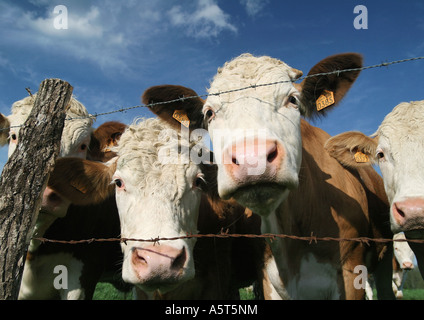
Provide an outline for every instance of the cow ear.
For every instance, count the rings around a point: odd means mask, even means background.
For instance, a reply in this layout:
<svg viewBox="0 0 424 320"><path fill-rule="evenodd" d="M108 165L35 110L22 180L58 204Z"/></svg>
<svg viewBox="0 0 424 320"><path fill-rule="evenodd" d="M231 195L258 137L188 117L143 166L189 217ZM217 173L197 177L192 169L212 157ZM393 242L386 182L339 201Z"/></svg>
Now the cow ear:
<svg viewBox="0 0 424 320"><path fill-rule="evenodd" d="M189 128L191 130L203 128L203 115L202 111L204 100L199 97L196 92L191 89L182 86L172 85L162 85L151 87L144 92L142 96L142 102L149 107L150 110L163 120L170 124L172 128L176 129Z"/></svg>
<svg viewBox="0 0 424 320"><path fill-rule="evenodd" d="M327 111L340 102L357 78L360 72L359 70L348 71L344 72L337 72L325 75L318 75L317 74L350 69L357 69L362 67L362 55L355 53L345 53L331 56L324 59L316 64L309 72L306 78L303 82L299 84L301 95L301 113L308 118L312 118L325 115ZM316 75L318 76L308 77L308 76Z"/></svg>
<svg viewBox="0 0 424 320"><path fill-rule="evenodd" d="M87 155L87 159L95 161L107 162L113 158L116 157L116 153L111 151L111 147L116 146L122 134L126 130L126 125L120 122L114 121L110 121L102 124L97 129L92 132L91 137L90 143Z"/></svg>
<svg viewBox="0 0 424 320"><path fill-rule="evenodd" d="M378 137L374 138L367 136L360 132L346 132L330 138L325 144L324 147L329 154L345 167L356 168L363 166L369 166L375 162L375 154L378 142Z"/></svg>
<svg viewBox="0 0 424 320"><path fill-rule="evenodd" d="M0 146L3 146L8 143L9 131L10 123L7 117L2 114L0 114Z"/></svg>
<svg viewBox="0 0 424 320"><path fill-rule="evenodd" d="M111 183L116 164L114 163L109 166L99 162L91 161L79 158L61 158L56 161L54 169L49 178L48 186L73 203L77 205L88 205L102 202L114 193L114 185Z"/></svg>

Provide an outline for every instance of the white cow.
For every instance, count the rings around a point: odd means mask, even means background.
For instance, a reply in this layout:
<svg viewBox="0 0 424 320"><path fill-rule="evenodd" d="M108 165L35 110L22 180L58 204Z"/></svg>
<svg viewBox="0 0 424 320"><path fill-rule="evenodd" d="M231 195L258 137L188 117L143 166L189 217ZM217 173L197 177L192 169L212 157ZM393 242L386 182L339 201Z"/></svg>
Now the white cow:
<svg viewBox="0 0 424 320"><path fill-rule="evenodd" d="M87 111L84 105L74 98L71 98L70 105L66 113L66 118L73 120L65 120L64 126L61 138L59 157L73 157L86 158L91 136L93 120ZM24 269L19 297L20 299L27 298L31 299L38 298L47 298L51 295L44 288L52 288L55 275L52 270L45 268L54 260L53 265L61 264L61 259L50 254L49 261L44 261L27 259ZM0 145L8 144L8 156L10 157L15 150L19 141L20 129L27 119L33 107L37 95L34 94L12 104L11 114L7 116L0 114ZM43 192L41 208L33 230L33 236L38 237L43 237L45 233L49 228L58 218L62 218L66 215L70 202L49 188L47 187ZM30 255L35 256L40 245L39 241L31 240L28 250ZM51 279L48 281L42 276L42 272L47 272Z"/></svg>
<svg viewBox="0 0 424 320"><path fill-rule="evenodd" d="M403 299L403 286L405 279L406 281L407 272L414 269L414 254L410 247L408 243L404 241L395 241L398 240L406 240L404 233L399 233L394 235L394 258L393 282L392 286L397 299Z"/></svg>
<svg viewBox="0 0 424 320"><path fill-rule="evenodd" d="M216 194L216 170L213 166L201 164L201 160L210 160L209 152L204 148L200 149L200 143L187 140L184 134L172 129L160 119L141 119L128 127L122 135L116 147L111 148L118 156L105 164L86 160L67 158L59 159L49 181L50 186L77 204L84 204L100 202L111 194L115 194L121 229L121 237L125 238L150 240L159 237L183 237L189 234L217 232L222 228L233 228L240 224L245 228L260 224L242 223L246 218L244 208L231 201L222 201ZM133 284L137 287L138 298L187 299L225 299L238 297L238 281L245 281L246 270L251 270L256 263L260 264L260 259L254 260L249 251L249 242L240 243L234 239L225 242L208 239L183 238L172 240L161 240L157 242L128 240L120 244L123 252L122 277L125 282ZM235 266L240 266L241 270L231 270ZM77 190L84 189L84 194Z"/></svg>
<svg viewBox="0 0 424 320"><path fill-rule="evenodd" d="M66 118L73 118L73 120L66 120L61 137L60 151L58 157L75 157L86 158L91 136L93 120L89 115L84 105L74 98L71 98L70 106L66 113ZM7 116L0 114L0 124L2 130L0 136L0 145L4 145L8 142L8 156L10 157L16 148L19 140L20 128L25 122L33 107L37 94L34 94L12 104L11 115ZM63 217L66 213L69 203L64 199L47 187L43 195L41 212L48 212L48 215L40 214L35 227L35 236L42 236L45 231L57 217ZM31 246L37 245L32 241Z"/></svg>
<svg viewBox="0 0 424 320"><path fill-rule="evenodd" d="M372 168L364 170L347 170L326 153L323 146L329 135L306 122L302 117L312 118L324 113L340 101L358 76L359 71L337 73L306 78L300 85L292 84L303 74L279 60L266 56L260 57L244 54L220 67L208 90L210 94L206 101L196 98L196 94L182 87L165 85L153 87L145 92L143 103L153 103L151 110L174 126L179 126L182 120L192 130L199 128L208 129L218 167L217 179L219 195L224 199L232 198L261 216L263 233L305 236L331 236L348 238L359 236L392 236L387 224L378 222L377 216L388 211L388 205L381 178ZM269 278L281 298L306 299L362 299L365 291L354 286L356 265L366 265L366 261L377 262L375 248L370 249L351 243L329 243L319 242L313 245L300 241L288 239L274 239L270 244L274 259L269 259L267 265ZM361 68L362 58L357 54L342 54L329 57L317 63L310 71L310 75L344 69ZM378 286L385 283L385 289L378 292L387 292L389 298L395 298L391 289L391 260L392 250L388 250L383 262L376 270L384 271ZM179 98L188 98L181 101L172 100ZM381 251L383 246L377 245L377 250Z"/></svg>
<svg viewBox="0 0 424 320"><path fill-rule="evenodd" d="M421 157L424 153L424 100L399 104L385 117L375 134L370 137L360 132L345 132L329 139L326 145L328 152L340 162L348 167L368 166L373 163L378 163L383 177L385 189L390 203L390 214L391 228L394 233L404 232L407 239L424 239L424 163ZM408 243L415 254L421 274L424 277L424 249L423 244L412 242Z"/></svg>
<svg viewBox="0 0 424 320"><path fill-rule="evenodd" d="M407 272L414 269L414 254L410 247L406 241L398 241L401 240L406 240L404 233L396 233L393 238L394 241L393 246L394 251L393 262L393 276L392 287L395 295L397 299L403 299L403 285L406 278ZM368 279L372 281L368 282L367 281L366 296L368 300L373 300L373 279Z"/></svg>

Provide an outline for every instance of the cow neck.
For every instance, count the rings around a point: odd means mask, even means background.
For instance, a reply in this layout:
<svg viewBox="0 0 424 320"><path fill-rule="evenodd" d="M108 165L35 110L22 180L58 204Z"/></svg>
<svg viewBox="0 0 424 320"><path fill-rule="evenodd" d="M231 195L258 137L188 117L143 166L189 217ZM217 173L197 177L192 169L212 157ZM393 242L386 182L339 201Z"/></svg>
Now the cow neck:
<svg viewBox="0 0 424 320"><path fill-rule="evenodd" d="M35 238L43 237L48 228L49 228L58 217L52 215L42 210L41 209L38 216L36 219L35 225L34 225L32 237ZM28 251L32 253L36 251L38 249L42 242L38 240L31 239L28 249Z"/></svg>

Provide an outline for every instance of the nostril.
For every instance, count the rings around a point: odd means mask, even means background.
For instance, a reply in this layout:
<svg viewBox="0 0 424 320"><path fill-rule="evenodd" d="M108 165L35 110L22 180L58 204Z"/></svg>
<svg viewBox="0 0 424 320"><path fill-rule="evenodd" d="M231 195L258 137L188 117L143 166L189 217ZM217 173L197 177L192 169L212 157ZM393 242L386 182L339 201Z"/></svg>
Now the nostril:
<svg viewBox="0 0 424 320"><path fill-rule="evenodd" d="M60 202L61 200L60 196L57 193L53 192L50 195L49 193L48 199L49 197L49 201L54 202Z"/></svg>
<svg viewBox="0 0 424 320"><path fill-rule="evenodd" d="M233 156L232 159L232 163L238 166L239 164L239 163L237 159L237 157Z"/></svg>
<svg viewBox="0 0 424 320"><path fill-rule="evenodd" d="M267 160L270 164L271 163L277 158L278 154L278 150L276 146L275 147L269 154L268 153Z"/></svg>
<svg viewBox="0 0 424 320"><path fill-rule="evenodd" d="M186 252L185 248L183 248L177 257L173 260L171 265L171 269L178 270L183 269L184 266L186 261Z"/></svg>
<svg viewBox="0 0 424 320"><path fill-rule="evenodd" d="M396 209L400 217L401 216L403 218L405 218L405 214L402 210L402 208L401 210L397 204L395 204Z"/></svg>

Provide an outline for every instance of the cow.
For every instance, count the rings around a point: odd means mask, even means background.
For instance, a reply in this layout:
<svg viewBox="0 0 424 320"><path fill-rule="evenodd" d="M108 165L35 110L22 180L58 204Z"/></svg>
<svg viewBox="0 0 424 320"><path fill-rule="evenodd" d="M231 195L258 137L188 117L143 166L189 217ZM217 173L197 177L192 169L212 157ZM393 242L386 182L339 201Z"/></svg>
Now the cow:
<svg viewBox="0 0 424 320"><path fill-rule="evenodd" d="M394 235L394 244L393 275L393 281L392 285L395 295L397 299L403 299L403 286L407 276L407 272L414 269L414 254L406 240L404 233L398 233ZM405 241L399 241L403 239Z"/></svg>
<svg viewBox="0 0 424 320"><path fill-rule="evenodd" d="M199 232L209 234L224 232L256 234L260 232L260 218L232 200L223 201L218 197L216 187L216 166L207 164L209 151L203 148L195 141L189 141L182 132L170 129L165 121L154 118L137 120L125 130L116 146L110 149L118 155L106 163L73 158L63 158L58 160L49 180L49 187L65 196L74 204L85 205L100 203L115 194L120 223L121 248L123 253L122 280L135 286L136 299L239 299L239 287L248 286L257 279L261 279L261 257L265 243L260 239L230 239L185 237ZM253 251L258 252L259 259L254 258ZM156 240L158 237L177 238Z"/></svg>
<svg viewBox="0 0 424 320"><path fill-rule="evenodd" d="M320 129L311 125L301 117L312 119L324 114L340 101L357 78L363 57L353 52L328 57L317 63L300 84L293 84L303 73L279 60L266 56L257 57L250 54L243 54L219 68L210 85L205 102L193 90L181 86L169 85L154 86L144 92L143 101L154 113L174 127L179 127L182 120L194 135L197 130L204 129L208 131L218 169L217 182L219 196L223 199L234 199L260 216L262 233L308 236L349 238L364 236L393 236L386 223L388 219L388 204L383 184L376 171L371 168L348 170L325 152L324 144L330 136ZM370 243L370 247L351 241L310 243L289 238L275 238L269 241L272 253L266 262L267 274L275 291L281 298L300 299L364 299L364 286L354 286L356 266L363 265L376 275L379 298L394 299L391 282L391 244ZM336 71L350 68L349 73Z"/></svg>
<svg viewBox="0 0 424 320"><path fill-rule="evenodd" d="M93 120L90 116L85 106L72 96L69 107L66 112L66 118L61 138L60 149L58 157L64 157L68 156L86 158L91 136ZM30 113L34 105L37 94L31 94L31 95L13 103L11 110L11 114L7 116L0 114L0 146L8 145L8 157L10 157L15 150L19 140L20 131L19 128L24 124ZM69 204L56 193L47 187L44 191L42 201L42 208L37 220L34 231L35 235L42 236L54 220L65 215ZM30 248L35 250L38 245L38 242L31 242ZM45 215L43 212L49 212Z"/></svg>
<svg viewBox="0 0 424 320"><path fill-rule="evenodd" d="M72 246L61 244L44 244L37 240L31 240L28 250L18 299L91 299L96 285L100 277L108 271L111 276L107 279L121 289L129 290L116 276L121 258L119 245L115 243L97 244L89 246ZM80 207L71 205L66 199L47 187L43 194L42 206L38 215L33 233L34 238L44 237L61 240L82 239L89 237L107 238L119 236L119 221L113 196L97 206ZM92 127L93 121L86 109L78 100L72 98L66 114L66 118L61 140L59 158L68 156L93 159L97 161L106 161L115 155L107 148L116 142L126 126L120 122L106 122L93 131ZM12 108L12 114L6 117L0 114L0 125L3 129L0 136L2 145L9 143L9 156L13 153L17 145L19 136L19 128L25 121L31 111L36 98L36 94L13 103ZM55 271L57 266L66 267L66 285L62 289L54 287L54 279L59 276Z"/></svg>
<svg viewBox="0 0 424 320"><path fill-rule="evenodd" d="M424 277L424 246L419 240L424 238L424 165L419 156L424 153L423 145L424 133L422 124L424 119L424 100L419 101L403 102L394 107L392 111L387 114L375 133L369 136L357 131L353 131L342 133L333 137L327 141L326 148L329 154L345 166L349 168L366 168L375 163L379 166L390 205L390 222L393 233L404 232L409 245L416 256L418 267L422 276Z"/></svg>
<svg viewBox="0 0 424 320"><path fill-rule="evenodd" d="M393 245L394 253L392 261L393 267L392 286L396 299L403 299L403 285L406 279L407 272L414 269L414 254L406 241L405 235L402 233L398 233L393 236ZM366 296L367 300L373 300L373 280L371 276L366 288Z"/></svg>
<svg viewBox="0 0 424 320"><path fill-rule="evenodd" d="M119 274L122 255L118 242L110 242L73 245L58 243L41 243L37 240L31 240L40 244L35 249L31 248L28 253L24 269L22 282L18 299L45 299L88 300L92 299L98 281L111 282L117 289L127 292L132 288L124 284ZM97 205L77 206L70 203L65 216L58 218L48 227L43 235L34 235L35 238L41 237L60 241L79 240L97 238L118 238L120 233L119 220L115 199L112 195ZM106 162L116 154L109 149L116 144L126 125L116 121L112 121L104 123L92 132L90 142L87 149L87 158L102 162ZM61 279L67 283L55 286L55 279ZM64 274L55 271L57 266L62 266ZM49 213L41 209L43 214ZM63 195L59 197L66 199Z"/></svg>

